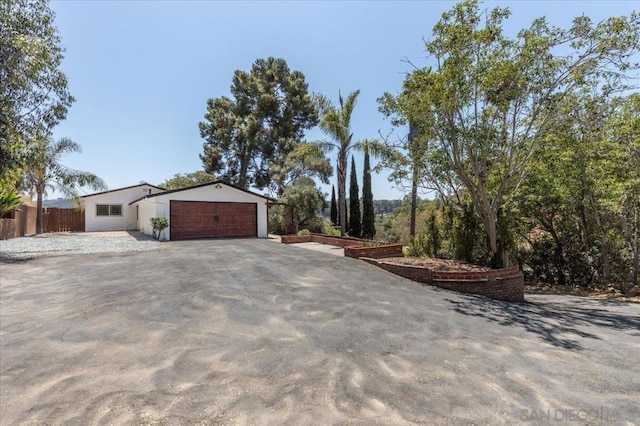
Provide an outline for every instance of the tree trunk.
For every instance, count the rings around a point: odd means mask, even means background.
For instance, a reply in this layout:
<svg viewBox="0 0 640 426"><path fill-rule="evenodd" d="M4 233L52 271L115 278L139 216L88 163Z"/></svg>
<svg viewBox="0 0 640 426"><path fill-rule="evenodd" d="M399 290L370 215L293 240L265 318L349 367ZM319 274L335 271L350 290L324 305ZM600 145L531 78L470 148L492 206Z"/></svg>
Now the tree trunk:
<svg viewBox="0 0 640 426"><path fill-rule="evenodd" d="M43 213L42 209L43 201L43 192L44 192L43 188L37 188L37 204L36 227L36 234L41 234L43 231Z"/></svg>
<svg viewBox="0 0 640 426"><path fill-rule="evenodd" d="M417 199L418 175L415 164L414 163L412 173L412 182L411 199L410 222L410 238L414 237L416 233L416 221Z"/></svg>
<svg viewBox="0 0 640 426"><path fill-rule="evenodd" d="M638 209L635 209L634 214L633 228L632 235L630 231L629 234L628 239L630 243L630 251L632 254L632 259L628 283L625 290L627 293L638 284L640 264L640 255L639 226Z"/></svg>
<svg viewBox="0 0 640 426"><path fill-rule="evenodd" d="M238 186L244 189L247 189L248 185L247 184L247 176L249 163L249 159L247 158L241 158L240 165L240 169L238 179Z"/></svg>
<svg viewBox="0 0 640 426"><path fill-rule="evenodd" d="M347 222L346 213L346 168L347 170L346 153L341 152L338 156L338 162L337 166L338 170L338 206L339 210L340 226L341 236L346 236L346 220Z"/></svg>

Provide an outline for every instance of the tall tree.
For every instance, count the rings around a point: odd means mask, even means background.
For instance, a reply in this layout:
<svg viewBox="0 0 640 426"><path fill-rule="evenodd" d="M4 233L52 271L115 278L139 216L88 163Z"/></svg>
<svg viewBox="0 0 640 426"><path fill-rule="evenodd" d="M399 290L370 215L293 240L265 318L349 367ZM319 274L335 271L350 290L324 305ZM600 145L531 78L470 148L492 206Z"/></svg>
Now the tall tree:
<svg viewBox="0 0 640 426"><path fill-rule="evenodd" d="M428 144L433 135L433 120L421 97L422 90L420 76L415 73L407 76L404 81L402 91L396 95L385 93L379 100L379 111L389 118L394 126L403 126L408 125L409 129L407 137L394 141L387 137L385 141L386 151L382 157L380 166L392 169L388 179L393 182L399 187L410 191L411 201L409 237L413 238L416 233L416 220L419 189L430 191L437 190L434 186L438 184L438 180L430 179L428 155Z"/></svg>
<svg viewBox="0 0 640 426"><path fill-rule="evenodd" d="M54 25L54 14L46 0L14 0L0 2L0 180L9 180L16 184L24 161L23 154L34 136L39 132L45 132L65 118L68 108L74 100L68 91L66 75L60 70L63 54L60 38Z"/></svg>
<svg viewBox="0 0 640 426"><path fill-rule="evenodd" d="M334 226L338 224L338 211L336 201L335 191L335 187L336 186L332 185L331 199L330 208L330 219L332 223Z"/></svg>
<svg viewBox="0 0 640 426"><path fill-rule="evenodd" d="M159 184L160 187L170 190L176 189L183 188L195 185L208 183L213 182L217 180L216 176L203 171L198 171L194 172L181 174L179 173Z"/></svg>
<svg viewBox="0 0 640 426"><path fill-rule="evenodd" d="M268 186L278 197L281 196L284 190L302 177L306 177L316 179L325 184L329 184L329 179L333 172L333 168L330 161L322 150L317 145L305 142L300 144L285 156L283 160L271 163L270 167L271 171L272 183Z"/></svg>
<svg viewBox="0 0 640 426"><path fill-rule="evenodd" d="M347 230L346 197L346 183L347 163L348 155L352 148L360 146L353 143L353 134L351 130L351 117L361 90L356 90L348 95L345 100L340 93L337 106L322 95L318 96L317 100L321 114L320 124L320 128L324 133L332 138L334 142L325 142L321 144L325 149L330 150L334 148L338 150L337 163L338 203L339 220L341 231L341 235L345 235Z"/></svg>
<svg viewBox="0 0 640 426"><path fill-rule="evenodd" d="M375 221L375 215L372 190L371 173L369 153L369 148L365 145L364 156L363 185L362 205L363 203L362 222L362 237L366 239L372 239L376 236Z"/></svg>
<svg viewBox="0 0 640 426"><path fill-rule="evenodd" d="M576 18L568 30L550 27L544 18L536 19L529 28L520 31L515 39L506 38L502 31L503 22L509 15L508 9L497 8L482 12L477 0L466 0L445 13L433 29L433 37L425 46L434 63L433 68L413 72L421 82L420 97L429 110L425 116L434 120L435 139L429 150L446 180L460 183L470 195L474 207L485 229L491 251L497 264L508 265L508 244L499 237L498 213L526 176L526 166L532 157L542 149L546 130L557 117L555 111L557 103L566 95L588 83L601 81L611 88L618 88L625 77L624 73L635 66L631 61L639 46L640 16L633 12L630 17L612 18L595 25L585 16Z"/></svg>
<svg viewBox="0 0 640 426"><path fill-rule="evenodd" d="M350 183L349 192L350 196L349 203L349 235L356 238L360 238L362 233L361 220L360 200L359 195L359 190L354 158L352 154L352 160L350 176Z"/></svg>
<svg viewBox="0 0 640 426"><path fill-rule="evenodd" d="M88 187L94 190L104 190L106 186L102 179L91 173L68 168L60 162L62 156L69 153L81 152L80 145L67 138L63 138L56 141L50 136L43 136L35 139L30 146L24 179L24 187L33 189L37 196L36 233L42 233L42 206L43 196L48 189L57 189L70 198L77 198L80 187Z"/></svg>
<svg viewBox="0 0 640 426"><path fill-rule="evenodd" d="M313 179L306 176L301 176L285 188L280 200L288 206L282 214L292 216L294 229L305 228L309 225L311 220L317 216L323 208L325 202L322 194L320 190L316 185ZM283 218L284 221L289 218Z"/></svg>
<svg viewBox="0 0 640 426"><path fill-rule="evenodd" d="M201 137L205 139L201 159L206 172L219 175L221 179L243 188L253 185L259 188L264 188L272 183L270 164L284 162L287 155L303 142L304 131L313 127L318 123L318 113L314 102L309 94L304 75L299 71L291 71L283 58L256 59L249 72L238 70L234 73L231 89L232 99L225 96L208 100L205 121L199 123ZM277 192L282 194L282 188L278 188Z"/></svg>

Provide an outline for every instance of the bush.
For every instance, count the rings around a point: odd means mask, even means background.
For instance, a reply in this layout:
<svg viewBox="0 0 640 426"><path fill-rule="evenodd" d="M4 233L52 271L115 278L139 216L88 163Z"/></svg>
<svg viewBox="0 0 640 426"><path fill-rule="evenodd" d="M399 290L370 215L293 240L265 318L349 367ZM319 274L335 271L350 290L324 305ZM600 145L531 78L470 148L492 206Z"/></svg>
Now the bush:
<svg viewBox="0 0 640 426"><path fill-rule="evenodd" d="M429 250L430 242L427 234L421 233L412 238L411 242L406 251L405 255L409 257L423 257L429 255Z"/></svg>
<svg viewBox="0 0 640 426"><path fill-rule="evenodd" d="M150 219L150 220L152 227L152 232L153 238L159 241L162 231L168 227L168 219L164 217L154 217Z"/></svg>
<svg viewBox="0 0 640 426"><path fill-rule="evenodd" d="M302 236L309 236L313 233L307 229L303 229L299 231L298 231L297 235Z"/></svg>

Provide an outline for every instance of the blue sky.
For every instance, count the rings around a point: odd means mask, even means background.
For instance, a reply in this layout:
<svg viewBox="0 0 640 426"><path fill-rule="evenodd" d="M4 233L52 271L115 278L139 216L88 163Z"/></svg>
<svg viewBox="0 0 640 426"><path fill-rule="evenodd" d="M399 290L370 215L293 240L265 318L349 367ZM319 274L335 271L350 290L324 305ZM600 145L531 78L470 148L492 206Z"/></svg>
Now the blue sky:
<svg viewBox="0 0 640 426"><path fill-rule="evenodd" d="M54 137L69 137L83 147L83 154L71 154L63 160L67 166L92 172L103 178L111 189L146 181L155 185L178 173L192 172L202 168L198 155L203 150L198 125L206 111L206 99L229 94L232 75L236 69L248 70L256 58L283 57L291 68L304 72L310 89L336 99L339 90L346 93L360 88L361 92L353 117L354 138L360 139L377 137L379 131L386 135L392 128L379 112L376 100L386 91L393 93L399 91L405 73L411 70L404 57L419 66L428 65L423 43L444 11L456 4L450 1L360 1L348 2L316 1L251 2L185 1L52 1L51 6L56 13L56 22L66 53L62 67L68 78L70 90L77 100L71 108L66 120L55 129ZM505 26L506 33L514 34L538 16L546 16L552 24L567 27L573 17L584 14L596 21L612 16L627 15L638 6L636 1L524 1L484 2L485 7L509 7L513 14ZM386 172L373 176L374 199L402 197L403 193L388 182ZM316 129L307 133L307 140L324 139L323 135ZM361 186L362 155L355 156Z"/></svg>

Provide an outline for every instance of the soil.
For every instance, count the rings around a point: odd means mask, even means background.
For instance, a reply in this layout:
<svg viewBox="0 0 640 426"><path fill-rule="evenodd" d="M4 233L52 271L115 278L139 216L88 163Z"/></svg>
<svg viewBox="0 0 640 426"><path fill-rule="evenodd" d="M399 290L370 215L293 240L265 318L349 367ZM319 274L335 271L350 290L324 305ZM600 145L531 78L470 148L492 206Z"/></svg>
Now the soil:
<svg viewBox="0 0 640 426"><path fill-rule="evenodd" d="M640 303L640 294L635 293L631 296L624 295L613 288L606 290L585 289L572 286L553 286L543 283L537 283L525 282L525 292L534 294L567 295L589 297L599 299L605 299L626 302ZM422 266L437 271L483 271L490 270L490 268L449 259L438 259L426 257L390 257L383 260L385 261L405 265Z"/></svg>
<svg viewBox="0 0 640 426"><path fill-rule="evenodd" d="M611 288L606 290L588 289L581 288L568 285L563 286L557 285L550 285L545 283L535 282L537 283L525 282L525 289L526 293L539 294L567 295L589 297L599 299L605 299L626 302L640 303L640 295L635 292L630 296L622 294L618 290Z"/></svg>
<svg viewBox="0 0 640 426"><path fill-rule="evenodd" d="M425 267L435 271L485 271L490 270L490 268L482 266L467 263L460 261L448 259L440 259L424 257L416 258L418 257L390 257L383 259L386 261L399 264Z"/></svg>

